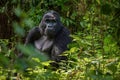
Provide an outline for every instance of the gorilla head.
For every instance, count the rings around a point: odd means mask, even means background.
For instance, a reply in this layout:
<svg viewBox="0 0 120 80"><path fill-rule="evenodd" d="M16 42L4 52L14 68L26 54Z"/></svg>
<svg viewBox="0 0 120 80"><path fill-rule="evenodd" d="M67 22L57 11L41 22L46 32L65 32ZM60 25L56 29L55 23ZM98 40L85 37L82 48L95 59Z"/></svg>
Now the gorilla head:
<svg viewBox="0 0 120 80"><path fill-rule="evenodd" d="M59 32L62 28L63 27L61 23L59 14L55 11L51 10L52 11L48 11L48 12L44 14L43 19L42 19L39 27L41 31L41 35L42 34L50 38L54 38L57 34L58 32L59 34Z"/></svg>

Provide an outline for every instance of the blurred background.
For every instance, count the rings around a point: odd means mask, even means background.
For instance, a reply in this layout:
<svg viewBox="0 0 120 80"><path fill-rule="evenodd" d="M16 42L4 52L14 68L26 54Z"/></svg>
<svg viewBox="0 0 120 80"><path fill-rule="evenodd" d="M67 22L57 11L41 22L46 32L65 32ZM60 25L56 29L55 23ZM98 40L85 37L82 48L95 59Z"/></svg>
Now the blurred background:
<svg viewBox="0 0 120 80"><path fill-rule="evenodd" d="M120 1L118 0L0 0L0 80L13 80L11 79L19 80L120 80L120 76L119 78L120 72ZM34 27L39 25L40 22L44 13L49 10L54 10L58 12L60 14L63 25L67 27L71 32L71 36L73 39L72 43L68 45L69 50L67 50L64 54L68 56L68 60L67 63L63 61L59 64L61 65L59 69L55 71L51 70L50 68L46 69L43 67L46 66L50 67L49 62L49 61L44 60L47 58L42 56L37 52L34 52L33 48L30 47L26 48L24 46L25 38L29 30ZM18 56L20 52L25 52L25 54L31 56L28 58L19 59ZM29 67L26 72L26 66L30 66ZM29 53L32 51L35 55Z"/></svg>

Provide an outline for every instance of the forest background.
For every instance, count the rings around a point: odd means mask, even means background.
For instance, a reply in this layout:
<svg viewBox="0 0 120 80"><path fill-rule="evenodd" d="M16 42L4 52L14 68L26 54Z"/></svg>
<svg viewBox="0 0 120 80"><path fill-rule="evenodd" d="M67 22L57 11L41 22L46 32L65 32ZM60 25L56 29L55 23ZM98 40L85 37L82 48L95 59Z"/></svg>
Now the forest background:
<svg viewBox="0 0 120 80"><path fill-rule="evenodd" d="M0 80L10 80L14 79L19 80L19 79L26 80L120 80L120 25L120 1L118 0L0 0ZM45 61L45 57L42 56L36 53L35 55L31 54L28 54L32 51L30 50L32 49L23 47L23 43L25 42L25 38L29 30L35 26L38 26L44 13L49 10L54 10L58 12L60 14L62 22L71 32L71 36L73 39L72 43L68 45L69 50L67 50L64 54L68 56L68 60L66 64L64 61L60 63L60 68L55 71L52 70L48 68L49 69L44 69L44 65L49 67L49 61ZM18 55L20 51L24 51L24 52L31 57L28 58L20 59L16 56ZM26 72L25 68L26 66L30 66L29 67Z"/></svg>

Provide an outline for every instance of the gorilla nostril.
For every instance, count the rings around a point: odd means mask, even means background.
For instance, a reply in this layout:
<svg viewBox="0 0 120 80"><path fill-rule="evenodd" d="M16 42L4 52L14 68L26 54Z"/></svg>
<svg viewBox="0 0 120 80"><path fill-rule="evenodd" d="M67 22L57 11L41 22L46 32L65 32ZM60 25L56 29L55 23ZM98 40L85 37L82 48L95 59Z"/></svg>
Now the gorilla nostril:
<svg viewBox="0 0 120 80"><path fill-rule="evenodd" d="M53 26L48 26L50 28Z"/></svg>

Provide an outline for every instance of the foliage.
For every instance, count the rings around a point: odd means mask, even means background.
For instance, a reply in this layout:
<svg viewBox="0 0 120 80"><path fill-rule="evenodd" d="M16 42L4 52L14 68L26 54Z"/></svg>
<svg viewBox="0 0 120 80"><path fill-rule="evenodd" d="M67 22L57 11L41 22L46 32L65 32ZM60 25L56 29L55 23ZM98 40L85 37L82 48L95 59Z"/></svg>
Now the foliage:
<svg viewBox="0 0 120 80"><path fill-rule="evenodd" d="M110 0L106 1L102 0L40 0L11 0L13 1L9 0L7 1L2 3L6 5L1 5L0 9L0 13L6 13L9 8L13 8L10 12L16 16L16 20L13 20L12 24L15 34L11 39L0 39L0 80L13 79L32 80L119 80L120 70L120 36L119 28L120 24L120 4L119 0ZM42 55L39 51L35 51L31 46L25 47L24 46L22 42L28 31L30 29L35 26L39 26L39 24L43 14L48 10L50 10L51 9L55 10L60 13L63 24L69 28L72 34L71 36L73 39L72 43L68 45L69 50L66 51L64 55L67 55L68 59L67 61L63 61L58 64L60 64L60 68L58 69L54 69L54 68L50 66L51 61L47 61L47 57L46 55ZM20 52L24 52L24 53L26 57L21 59L17 57ZM35 54L30 54L33 53Z"/></svg>

